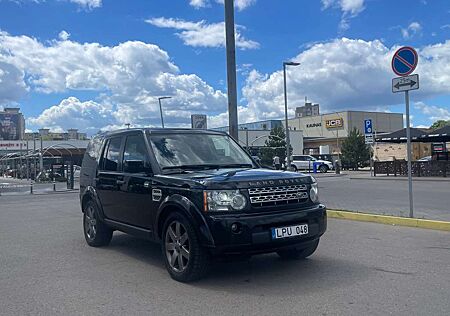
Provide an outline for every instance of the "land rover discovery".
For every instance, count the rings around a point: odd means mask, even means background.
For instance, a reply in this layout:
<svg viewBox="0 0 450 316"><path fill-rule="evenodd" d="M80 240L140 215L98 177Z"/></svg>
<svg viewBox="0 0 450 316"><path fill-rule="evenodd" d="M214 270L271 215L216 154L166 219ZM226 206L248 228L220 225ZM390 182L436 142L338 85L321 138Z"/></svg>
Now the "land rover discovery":
<svg viewBox="0 0 450 316"><path fill-rule="evenodd" d="M160 243L166 267L172 278L184 282L196 280L205 274L213 257L237 254L251 255L260 253L277 252L280 257L288 259L299 259L307 257L314 253L327 226L326 209L318 200L318 187L315 178L297 173L264 169L235 141L225 133L205 130L177 129L128 129L96 135L91 141L84 156L80 178L80 198L83 215L84 236L88 245L96 247L109 245L114 229Z"/></svg>

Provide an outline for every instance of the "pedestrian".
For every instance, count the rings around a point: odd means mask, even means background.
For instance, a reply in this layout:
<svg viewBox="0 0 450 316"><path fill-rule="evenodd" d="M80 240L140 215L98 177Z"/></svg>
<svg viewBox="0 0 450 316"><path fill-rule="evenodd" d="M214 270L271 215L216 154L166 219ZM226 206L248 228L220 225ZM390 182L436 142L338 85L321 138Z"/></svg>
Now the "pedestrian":
<svg viewBox="0 0 450 316"><path fill-rule="evenodd" d="M276 170L280 170L281 168L280 158L276 155L275 155L273 159L273 164Z"/></svg>

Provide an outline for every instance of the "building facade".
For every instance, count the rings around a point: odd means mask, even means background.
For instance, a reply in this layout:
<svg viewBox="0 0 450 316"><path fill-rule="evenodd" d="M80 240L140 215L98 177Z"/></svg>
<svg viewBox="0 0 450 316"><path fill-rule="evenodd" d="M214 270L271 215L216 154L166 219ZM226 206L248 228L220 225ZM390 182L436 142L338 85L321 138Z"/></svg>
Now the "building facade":
<svg viewBox="0 0 450 316"><path fill-rule="evenodd" d="M303 117L317 116L320 115L319 104L314 104L306 102L305 101L305 105L300 107L297 107L295 111L295 116L296 118Z"/></svg>
<svg viewBox="0 0 450 316"><path fill-rule="evenodd" d="M244 129L253 130L272 130L273 128L283 126L281 120L263 120L265 121L260 121L248 123L243 123L238 125L238 129L241 130L246 130ZM228 132L230 127L226 126L225 127L211 128L214 130Z"/></svg>
<svg viewBox="0 0 450 316"><path fill-rule="evenodd" d="M24 117L19 108L4 108L4 110L0 112L0 140L5 140L9 141L16 140L21 140L24 138L25 130L25 122Z"/></svg>
<svg viewBox="0 0 450 316"><path fill-rule="evenodd" d="M87 140L88 138L86 133L81 133L76 129L68 129L67 132L53 132L46 128L41 128L37 132L25 133L24 141L25 140L41 139L50 141L52 140L56 141L67 140Z"/></svg>
<svg viewBox="0 0 450 316"><path fill-rule="evenodd" d="M368 119L372 119L374 133L381 134L390 133L403 128L403 113L397 113L373 112L359 111L344 111L319 115L318 116L298 117L288 120L289 130L302 130L304 139L304 154L319 154L319 150L320 146L328 146L331 154L340 154L340 144L344 139L348 137L350 131L354 128L358 129L363 135L364 120Z"/></svg>

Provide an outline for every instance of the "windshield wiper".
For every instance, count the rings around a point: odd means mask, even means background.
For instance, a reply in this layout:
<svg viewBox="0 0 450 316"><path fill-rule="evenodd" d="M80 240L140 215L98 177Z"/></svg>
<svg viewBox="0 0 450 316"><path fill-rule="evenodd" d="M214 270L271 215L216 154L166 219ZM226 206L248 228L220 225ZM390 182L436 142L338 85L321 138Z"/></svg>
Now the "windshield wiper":
<svg viewBox="0 0 450 316"><path fill-rule="evenodd" d="M168 166L162 167L162 170L208 170L212 169L229 168L251 168L254 166L251 164L225 164L221 165L217 164L201 164L203 165L197 164L199 165L184 165Z"/></svg>
<svg viewBox="0 0 450 316"><path fill-rule="evenodd" d="M252 164L248 164L244 163L242 164L226 164L218 166L221 168L252 168L253 166Z"/></svg>
<svg viewBox="0 0 450 316"><path fill-rule="evenodd" d="M202 165L185 165L167 166L161 168L164 170L171 170L175 169L186 170L202 170L213 169L217 169L221 166L214 164L204 164Z"/></svg>

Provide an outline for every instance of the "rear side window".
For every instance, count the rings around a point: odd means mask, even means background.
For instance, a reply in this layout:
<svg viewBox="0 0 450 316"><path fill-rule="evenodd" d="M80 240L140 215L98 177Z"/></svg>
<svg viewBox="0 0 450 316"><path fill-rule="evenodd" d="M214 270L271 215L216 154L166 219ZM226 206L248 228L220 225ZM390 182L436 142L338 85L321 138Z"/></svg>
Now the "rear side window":
<svg viewBox="0 0 450 316"><path fill-rule="evenodd" d="M104 152L103 159L103 170L110 171L118 171L119 161L121 142L122 138L121 137L117 137L115 138L111 138L108 142L106 149Z"/></svg>

